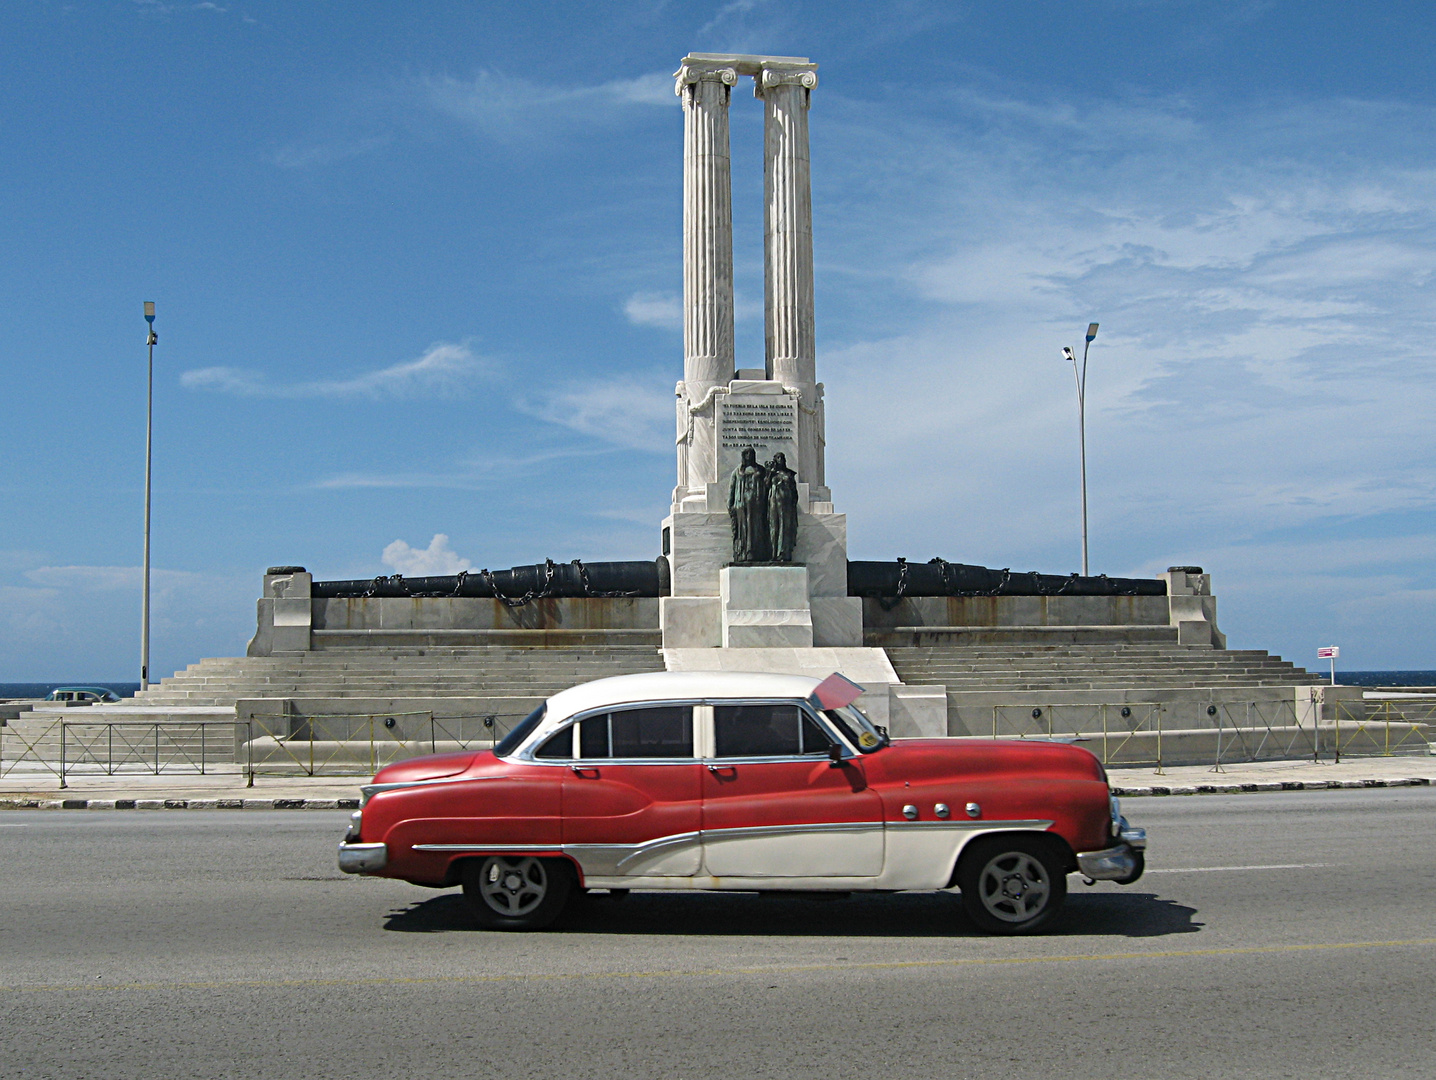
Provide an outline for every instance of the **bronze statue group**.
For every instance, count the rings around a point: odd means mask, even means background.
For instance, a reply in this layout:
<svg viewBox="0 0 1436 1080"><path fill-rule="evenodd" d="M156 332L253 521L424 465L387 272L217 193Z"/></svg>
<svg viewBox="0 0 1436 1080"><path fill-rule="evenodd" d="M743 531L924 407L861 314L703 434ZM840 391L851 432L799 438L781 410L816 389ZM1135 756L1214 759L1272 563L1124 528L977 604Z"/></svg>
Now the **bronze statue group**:
<svg viewBox="0 0 1436 1080"><path fill-rule="evenodd" d="M728 509L732 530L733 564L772 563L791 563L797 539L798 511L798 495L796 473L787 467L785 455L778 451L766 465L757 461L755 448L742 449L740 463L729 478Z"/></svg>

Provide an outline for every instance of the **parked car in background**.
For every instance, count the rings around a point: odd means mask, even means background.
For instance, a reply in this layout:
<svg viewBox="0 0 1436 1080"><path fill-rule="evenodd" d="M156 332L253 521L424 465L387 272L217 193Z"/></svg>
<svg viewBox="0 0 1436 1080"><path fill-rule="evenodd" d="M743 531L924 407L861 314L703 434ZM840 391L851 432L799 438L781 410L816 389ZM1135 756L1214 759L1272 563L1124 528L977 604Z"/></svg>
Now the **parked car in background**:
<svg viewBox="0 0 1436 1080"><path fill-rule="evenodd" d="M62 686L51 690L43 700L55 702L88 703L114 703L122 700L118 694L109 688L90 686Z"/></svg>
<svg viewBox="0 0 1436 1080"><path fill-rule="evenodd" d="M843 893L857 891L960 890L966 912L979 927L994 933L1031 933L1049 925L1064 901L1068 873L1130 884L1144 870L1145 831L1127 826L1096 757L1080 747L1049 742L922 739L892 741L853 704L863 689L838 674L824 680L772 674L672 672L606 678L555 694L488 751L437 755L389 765L375 776L339 850L340 869L438 887L461 885L476 918L489 928L536 929L552 923L576 890L726 890Z"/></svg>

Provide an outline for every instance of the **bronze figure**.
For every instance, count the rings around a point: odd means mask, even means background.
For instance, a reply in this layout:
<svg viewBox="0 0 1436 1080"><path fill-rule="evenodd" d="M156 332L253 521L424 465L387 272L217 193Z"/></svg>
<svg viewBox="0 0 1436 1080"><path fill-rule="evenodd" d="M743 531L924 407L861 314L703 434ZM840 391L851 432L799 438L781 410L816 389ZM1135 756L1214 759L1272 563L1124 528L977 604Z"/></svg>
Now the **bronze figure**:
<svg viewBox="0 0 1436 1080"><path fill-rule="evenodd" d="M767 465L767 518L770 559L780 563L791 563L796 545L798 530L798 493L796 473L787 467L785 455L779 451Z"/></svg>
<svg viewBox="0 0 1436 1080"><path fill-rule="evenodd" d="M767 470L756 461L756 451L750 447L742 450L740 463L731 474L729 487L728 506L732 532L734 564L761 562L768 558L767 498Z"/></svg>

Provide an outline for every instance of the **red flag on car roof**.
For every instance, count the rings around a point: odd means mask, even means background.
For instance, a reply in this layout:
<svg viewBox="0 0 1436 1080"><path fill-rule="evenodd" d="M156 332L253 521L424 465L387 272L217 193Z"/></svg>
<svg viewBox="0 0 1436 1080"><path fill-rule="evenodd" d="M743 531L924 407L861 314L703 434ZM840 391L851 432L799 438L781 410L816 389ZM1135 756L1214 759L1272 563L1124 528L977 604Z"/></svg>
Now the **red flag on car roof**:
<svg viewBox="0 0 1436 1080"><path fill-rule="evenodd" d="M822 681L815 689L808 700L822 710L839 708L851 704L863 693L865 688L835 672Z"/></svg>

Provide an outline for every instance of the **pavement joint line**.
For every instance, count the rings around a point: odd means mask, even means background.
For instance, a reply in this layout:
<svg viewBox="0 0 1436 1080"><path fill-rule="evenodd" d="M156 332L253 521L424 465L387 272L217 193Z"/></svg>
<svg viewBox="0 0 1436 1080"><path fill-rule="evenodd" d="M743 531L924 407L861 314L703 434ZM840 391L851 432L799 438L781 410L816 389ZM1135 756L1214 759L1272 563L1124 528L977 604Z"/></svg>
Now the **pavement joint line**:
<svg viewBox="0 0 1436 1080"><path fill-rule="evenodd" d="M74 992L96 990L199 990L245 988L260 989L294 987L351 987L397 985L431 985L619 979L699 978L729 975L763 975L832 972L1072 963L1084 961L1113 961L1257 955L1436 945L1436 937L1401 940L1299 944L1186 950L1171 950L1028 957L959 958L723 968L519 974L271 980L243 980L188 982L158 982L61 984L30 986L0 985L0 993Z"/></svg>

